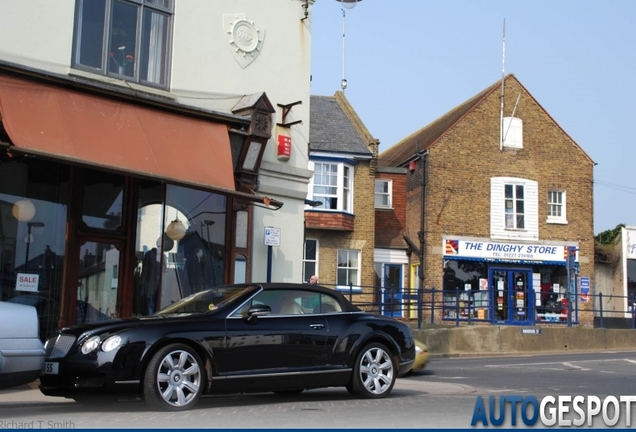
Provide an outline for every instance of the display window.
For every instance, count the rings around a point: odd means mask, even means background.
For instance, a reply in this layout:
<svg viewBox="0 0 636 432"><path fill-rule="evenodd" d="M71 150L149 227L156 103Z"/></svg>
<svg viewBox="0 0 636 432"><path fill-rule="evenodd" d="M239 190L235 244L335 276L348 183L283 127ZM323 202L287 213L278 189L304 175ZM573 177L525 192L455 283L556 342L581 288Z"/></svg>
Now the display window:
<svg viewBox="0 0 636 432"><path fill-rule="evenodd" d="M446 320L466 320L508 324L527 325L539 322L564 323L568 321L568 301L571 301L572 321L577 321L577 297L574 292L567 294L567 271L565 265L543 265L519 266L470 260L446 260L444 264L442 317Z"/></svg>

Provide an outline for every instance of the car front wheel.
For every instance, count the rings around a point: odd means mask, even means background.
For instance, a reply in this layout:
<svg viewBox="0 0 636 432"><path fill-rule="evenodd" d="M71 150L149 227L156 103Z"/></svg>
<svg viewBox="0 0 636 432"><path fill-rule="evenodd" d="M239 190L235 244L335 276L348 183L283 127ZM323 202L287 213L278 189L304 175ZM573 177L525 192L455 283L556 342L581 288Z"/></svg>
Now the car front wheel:
<svg viewBox="0 0 636 432"><path fill-rule="evenodd" d="M396 367L392 356L389 350L383 344L377 343L371 343L363 348L357 356L352 377L350 382L347 388L350 393L358 397L367 398L381 398L386 396L391 392L396 380Z"/></svg>
<svg viewBox="0 0 636 432"><path fill-rule="evenodd" d="M160 349L151 359L145 372L144 387L144 399L151 407L158 410L179 411L189 409L196 404L202 392L205 380L202 362L197 353L187 345L181 344L173 344Z"/></svg>

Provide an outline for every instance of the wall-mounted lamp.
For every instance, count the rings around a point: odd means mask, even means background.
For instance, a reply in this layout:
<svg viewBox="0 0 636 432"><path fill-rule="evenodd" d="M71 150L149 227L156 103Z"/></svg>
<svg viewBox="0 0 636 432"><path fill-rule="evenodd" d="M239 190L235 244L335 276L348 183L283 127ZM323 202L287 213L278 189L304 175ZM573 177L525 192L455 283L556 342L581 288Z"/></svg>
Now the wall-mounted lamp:
<svg viewBox="0 0 636 432"><path fill-rule="evenodd" d="M246 130L231 130L230 139L237 178L239 184L242 182L248 184L253 189L267 142L271 138L272 116L275 110L265 93L244 96L232 109L232 113L250 118L250 122Z"/></svg>
<svg viewBox="0 0 636 432"><path fill-rule="evenodd" d="M19 221L27 221L32 220L35 215L36 210L34 204L29 200L25 198L16 202L13 206L12 211L13 216Z"/></svg>

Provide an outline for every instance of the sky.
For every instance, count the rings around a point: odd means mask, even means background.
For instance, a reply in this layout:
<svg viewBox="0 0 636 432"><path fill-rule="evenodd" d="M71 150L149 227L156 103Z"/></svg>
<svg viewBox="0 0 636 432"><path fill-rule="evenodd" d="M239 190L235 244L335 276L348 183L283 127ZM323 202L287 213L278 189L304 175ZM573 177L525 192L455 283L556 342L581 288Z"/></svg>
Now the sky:
<svg viewBox="0 0 636 432"><path fill-rule="evenodd" d="M345 95L373 136L380 140L380 153L501 79L502 71L514 74L525 87L562 128L597 164L594 169L594 234L613 229L619 224L636 226L636 0L527 0L523 1L495 0L361 0L351 9L344 9L338 0L316 0L312 12L311 95L331 95L340 90L343 73L347 81Z"/></svg>

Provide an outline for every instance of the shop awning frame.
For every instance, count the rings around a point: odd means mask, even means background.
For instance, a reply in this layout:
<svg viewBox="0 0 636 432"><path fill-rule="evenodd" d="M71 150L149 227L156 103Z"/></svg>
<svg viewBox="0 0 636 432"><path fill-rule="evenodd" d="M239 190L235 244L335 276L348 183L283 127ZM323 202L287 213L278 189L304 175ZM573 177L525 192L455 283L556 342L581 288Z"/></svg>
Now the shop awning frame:
<svg viewBox="0 0 636 432"><path fill-rule="evenodd" d="M235 192L234 172L229 138L228 125L124 101L99 96L62 87L0 74L0 111L3 126L15 149L22 152L51 157L77 163L106 168L179 183L231 192Z"/></svg>

